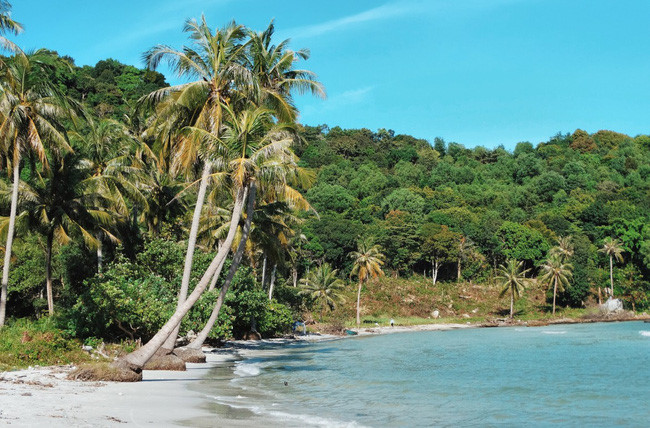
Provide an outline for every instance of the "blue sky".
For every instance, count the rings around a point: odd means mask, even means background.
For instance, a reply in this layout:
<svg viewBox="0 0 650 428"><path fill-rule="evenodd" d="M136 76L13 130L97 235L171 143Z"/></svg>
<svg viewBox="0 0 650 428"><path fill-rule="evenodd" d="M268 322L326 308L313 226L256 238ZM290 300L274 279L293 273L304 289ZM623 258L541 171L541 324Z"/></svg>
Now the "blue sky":
<svg viewBox="0 0 650 428"><path fill-rule="evenodd" d="M609 129L634 135L649 133L650 105L650 0L449 0L327 1L177 0L96 2L84 0L13 0L13 17L25 25L26 33L14 39L25 49L46 47L74 57L79 66L110 57L141 67L141 53L159 42L179 47L188 42L181 29L185 19L205 14L209 24L217 28L232 20L261 31L274 17L278 38L292 38L291 48L309 48L313 57L301 66L316 72L328 91L328 100L300 96L301 122L310 125L325 124L347 128L386 128L432 141L436 136L471 147L504 145L511 150L518 141L538 143L561 131Z"/></svg>

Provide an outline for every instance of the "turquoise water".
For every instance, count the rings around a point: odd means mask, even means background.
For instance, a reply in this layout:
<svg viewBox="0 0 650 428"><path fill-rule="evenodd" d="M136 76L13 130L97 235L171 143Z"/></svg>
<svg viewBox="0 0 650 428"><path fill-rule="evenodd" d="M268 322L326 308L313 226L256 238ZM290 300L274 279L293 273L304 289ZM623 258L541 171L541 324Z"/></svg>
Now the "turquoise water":
<svg viewBox="0 0 650 428"><path fill-rule="evenodd" d="M626 322L523 328L471 329L440 332L415 332L356 338L313 344L296 344L267 348L257 357L229 363L212 370L200 387L214 405L214 411L238 421L240 425L291 426L371 426L375 427L468 426L650 426L650 323Z"/></svg>

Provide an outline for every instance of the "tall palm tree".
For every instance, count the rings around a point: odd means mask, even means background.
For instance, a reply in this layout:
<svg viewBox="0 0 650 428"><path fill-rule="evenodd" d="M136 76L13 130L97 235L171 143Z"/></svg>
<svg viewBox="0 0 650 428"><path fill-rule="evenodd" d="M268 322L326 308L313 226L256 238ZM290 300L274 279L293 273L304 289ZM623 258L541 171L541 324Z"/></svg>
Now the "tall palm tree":
<svg viewBox="0 0 650 428"><path fill-rule="evenodd" d="M506 265L500 265L497 271L497 275L495 278L503 288L500 294L501 297L508 293L510 294L510 318L512 319L514 315L514 304L515 298L518 298L528 285L529 281L526 277L526 273L531 269L523 269L524 265L524 261L508 260Z"/></svg>
<svg viewBox="0 0 650 428"><path fill-rule="evenodd" d="M23 32L23 25L11 18L11 5L9 1L4 0L0 0L0 47L6 51L15 52L21 52L20 48L14 43L6 38L5 34L9 33L17 35Z"/></svg>
<svg viewBox="0 0 650 428"><path fill-rule="evenodd" d="M54 297L52 279L52 254L54 244L66 245L75 239L81 239L89 248L96 248L98 243L92 232L97 229L103 230L107 239L117 243L118 239L108 230L114 216L106 208L116 205L107 199L107 195L96 193L97 189L93 182L89 162L76 153L69 153L62 158L54 157L50 164L50 168L42 174L38 174L31 184L21 183L18 221L26 222L28 230L36 231L44 236L46 241L45 256L46 285L48 309L51 316L54 312ZM7 219L3 219L1 228L7 223Z"/></svg>
<svg viewBox="0 0 650 428"><path fill-rule="evenodd" d="M223 118L223 105L229 104L238 86L250 84L250 73L242 64L246 47L241 43L245 33L243 27L233 23L213 33L202 16L201 23L193 19L186 21L184 31L189 33L193 42L192 46L178 50L162 45L157 46L145 53L144 57L149 68L155 69L164 58L180 77L195 78L193 82L170 88L164 88L149 95L144 101L155 102L165 98L172 98L173 102L167 106L163 124L171 125L170 134L180 131L175 163L179 166L190 169L198 163L202 153L203 167L189 237L180 292L177 306L180 307L187 295L200 218L215 155L215 147L219 152L219 144L209 147L204 146L206 134L212 137L209 141L219 141ZM164 345L165 349L172 350L179 330L174 330ZM184 123L192 128L183 133L179 126Z"/></svg>
<svg viewBox="0 0 650 428"><path fill-rule="evenodd" d="M147 211L148 206L147 200L142 193L142 184L145 180L143 170L135 165L133 160L138 147L137 142L132 139L126 127L115 120L104 119L97 122L89 120L87 128L84 133L73 133L78 142L79 149L83 154L89 173L87 188L99 199L95 205L100 206L103 202L112 201L111 207L104 207L113 213L113 223L110 230L103 226L95 229L95 235L97 243L97 255L98 271L101 272L103 261L103 245L105 238L115 242L114 232L118 223L127 223L129 218L129 200L142 207Z"/></svg>
<svg viewBox="0 0 650 428"><path fill-rule="evenodd" d="M558 291L564 291L564 288L569 286L569 280L572 276L572 272L573 266L568 263L564 263L562 259L558 256L550 256L541 267L543 274L541 278L543 283L547 283L548 285L553 287L553 305L552 314L555 315L556 297Z"/></svg>
<svg viewBox="0 0 650 428"><path fill-rule="evenodd" d="M604 253L609 257L610 263L610 295L613 299L614 296L613 281L613 262L614 258L620 262L624 261L623 260L622 254L624 250L620 242L616 239L610 237L606 237L603 242L603 247L597 251Z"/></svg>
<svg viewBox="0 0 650 428"><path fill-rule="evenodd" d="M65 102L48 83L33 77L40 66L40 61L46 54L40 51L30 55L18 54L6 61L5 65L0 71L0 143L8 165L13 174L13 186L1 287L0 308L0 326L4 325L6 310L6 298L12 247L14 235L20 180L20 165L25 155L32 161L34 171L39 163L46 170L48 166L47 149L55 155L59 153L72 151L64 128L61 121L74 110L65 107Z"/></svg>
<svg viewBox="0 0 650 428"><path fill-rule="evenodd" d="M384 263L385 256L381 251L381 247L372 243L368 238L357 242L357 251L351 252L349 256L355 261L350 276L356 275L359 281L357 297L356 316L357 327L360 325L360 296L363 283L371 279L375 279L385 274L381 267Z"/></svg>
<svg viewBox="0 0 650 428"><path fill-rule="evenodd" d="M342 294L345 286L344 282L337 277L338 270L333 269L328 263L323 263L321 266L315 269L305 278L300 281L300 289L299 294L307 296L319 304L321 309L320 320L323 321L324 312L326 308L334 309L336 304L343 303L345 300Z"/></svg>

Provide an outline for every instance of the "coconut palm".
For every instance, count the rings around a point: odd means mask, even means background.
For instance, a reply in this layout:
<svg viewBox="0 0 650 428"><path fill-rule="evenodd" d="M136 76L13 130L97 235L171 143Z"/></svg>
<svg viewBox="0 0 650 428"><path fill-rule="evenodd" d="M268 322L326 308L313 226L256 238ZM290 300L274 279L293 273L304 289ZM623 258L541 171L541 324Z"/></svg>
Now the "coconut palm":
<svg viewBox="0 0 650 428"><path fill-rule="evenodd" d="M613 262L614 258L622 263L623 259L622 254L624 250L620 242L616 239L610 237L606 237L603 242L603 247L597 251L604 253L609 257L610 273L610 295L613 299L614 296L613 281Z"/></svg>
<svg viewBox="0 0 650 428"><path fill-rule="evenodd" d="M319 304L321 309L320 320L323 321L324 312L326 308L332 309L336 308L336 304L343 303L345 300L342 294L345 286L344 282L337 277L338 270L333 270L329 264L325 263L315 269L305 278L300 281L300 289L299 294L307 296Z"/></svg>
<svg viewBox="0 0 650 428"><path fill-rule="evenodd" d="M98 242L93 234L93 230L102 230L107 239L118 242L117 238L108 230L113 220L113 215L106 208L115 206L115 202L107 200L107 194L98 194L87 160L75 153L69 153L62 158L54 157L50 164L50 168L35 178L31 184L21 182L18 222L25 222L27 230L36 231L44 236L46 241L45 254L46 289L49 315L54 314L54 296L52 282L52 253L54 244L66 245L75 239L81 239L89 248L97 248ZM9 222L5 217L2 222L2 229ZM3 192L3 196L8 196L9 192Z"/></svg>
<svg viewBox="0 0 650 428"><path fill-rule="evenodd" d="M357 251L351 252L349 256L355 261L350 276L356 275L359 281L357 297L356 318L357 326L360 326L360 296L363 283L371 279L375 279L385 274L381 267L384 263L385 256L381 251L381 247L372 243L368 238L357 242Z"/></svg>
<svg viewBox="0 0 650 428"><path fill-rule="evenodd" d="M271 43L275 30L273 20L263 32L249 31L249 45L247 59L248 67L255 76L254 81L259 90L257 92L259 98L256 103L274 111L281 121L292 122L297 118L297 110L293 102L292 93L296 92L300 94L309 93L324 98L326 94L321 83L316 80L316 75L308 70L294 69L294 64L300 60L307 60L310 55L308 50L304 49L293 51L288 49L289 39L285 40L275 45Z"/></svg>
<svg viewBox="0 0 650 428"><path fill-rule="evenodd" d="M74 110L65 107L66 102L47 83L34 77L40 66L40 60L47 55L42 50L30 55L17 55L6 61L0 72L0 141L9 169L13 173L11 202L9 222L7 228L7 239L2 279L0 303L0 327L5 323L7 288L18 200L18 192L20 184L20 166L25 156L31 160L33 171L38 164L46 170L48 166L47 150L56 155L60 153L72 151L64 128L61 122L63 118L68 117Z"/></svg>
<svg viewBox="0 0 650 428"><path fill-rule="evenodd" d="M553 287L553 301L552 312L555 316L556 296L558 291L562 292L565 288L569 286L569 281L572 276L572 272L573 266L568 263L564 263L562 259L558 256L550 256L541 267L543 274L540 281Z"/></svg>
<svg viewBox="0 0 650 428"><path fill-rule="evenodd" d="M574 253L574 249L571 236L564 237L559 237L557 241L557 245L550 250L549 253L550 256L558 256L562 261L566 261L572 257Z"/></svg>
<svg viewBox="0 0 650 428"><path fill-rule="evenodd" d="M497 275L495 278L503 288L499 297L502 297L508 293L510 294L510 318L513 318L514 314L514 299L520 297L522 293L526 288L530 280L526 278L526 273L531 269L523 269L524 265L524 261L508 260L505 265L500 265L497 271Z"/></svg>
<svg viewBox="0 0 650 428"><path fill-rule="evenodd" d="M233 23L213 33L202 16L201 23L193 19L186 21L184 31L189 33L193 42L192 46L178 50L162 45L157 46L145 53L144 58L150 68L155 69L164 58L180 77L195 78L193 82L170 88L164 88L145 97L144 101L152 103L163 100L168 101L154 128L166 127L169 132L163 133L169 139L177 139L178 147L174 148L176 155L173 166L179 168L192 169L203 156L203 167L189 236L178 306L182 304L187 295L200 218L215 155L221 154L218 145L223 118L222 106L229 104L237 89L236 85L245 86L250 84L250 74L246 68L241 65L245 52L245 46L241 43L245 34L243 27ZM173 349L178 331L177 329L165 343L164 349ZM205 135L213 136L209 140L218 144L205 147Z"/></svg>

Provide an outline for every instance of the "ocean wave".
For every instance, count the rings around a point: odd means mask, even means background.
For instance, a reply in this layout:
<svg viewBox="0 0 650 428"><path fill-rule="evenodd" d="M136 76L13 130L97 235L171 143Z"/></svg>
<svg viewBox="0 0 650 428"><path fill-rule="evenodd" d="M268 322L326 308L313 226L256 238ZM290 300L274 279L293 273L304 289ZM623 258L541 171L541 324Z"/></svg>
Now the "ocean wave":
<svg viewBox="0 0 650 428"><path fill-rule="evenodd" d="M540 332L543 334L550 334L554 335L561 334L565 334L568 332L565 330L557 331L549 330L548 330Z"/></svg>
<svg viewBox="0 0 650 428"><path fill-rule="evenodd" d="M237 376L242 377L250 377L259 376L265 366L265 364L257 362L252 363L250 362L238 362L235 366L233 373Z"/></svg>
<svg viewBox="0 0 650 428"><path fill-rule="evenodd" d="M650 337L650 331L639 331L639 333L643 336Z"/></svg>

